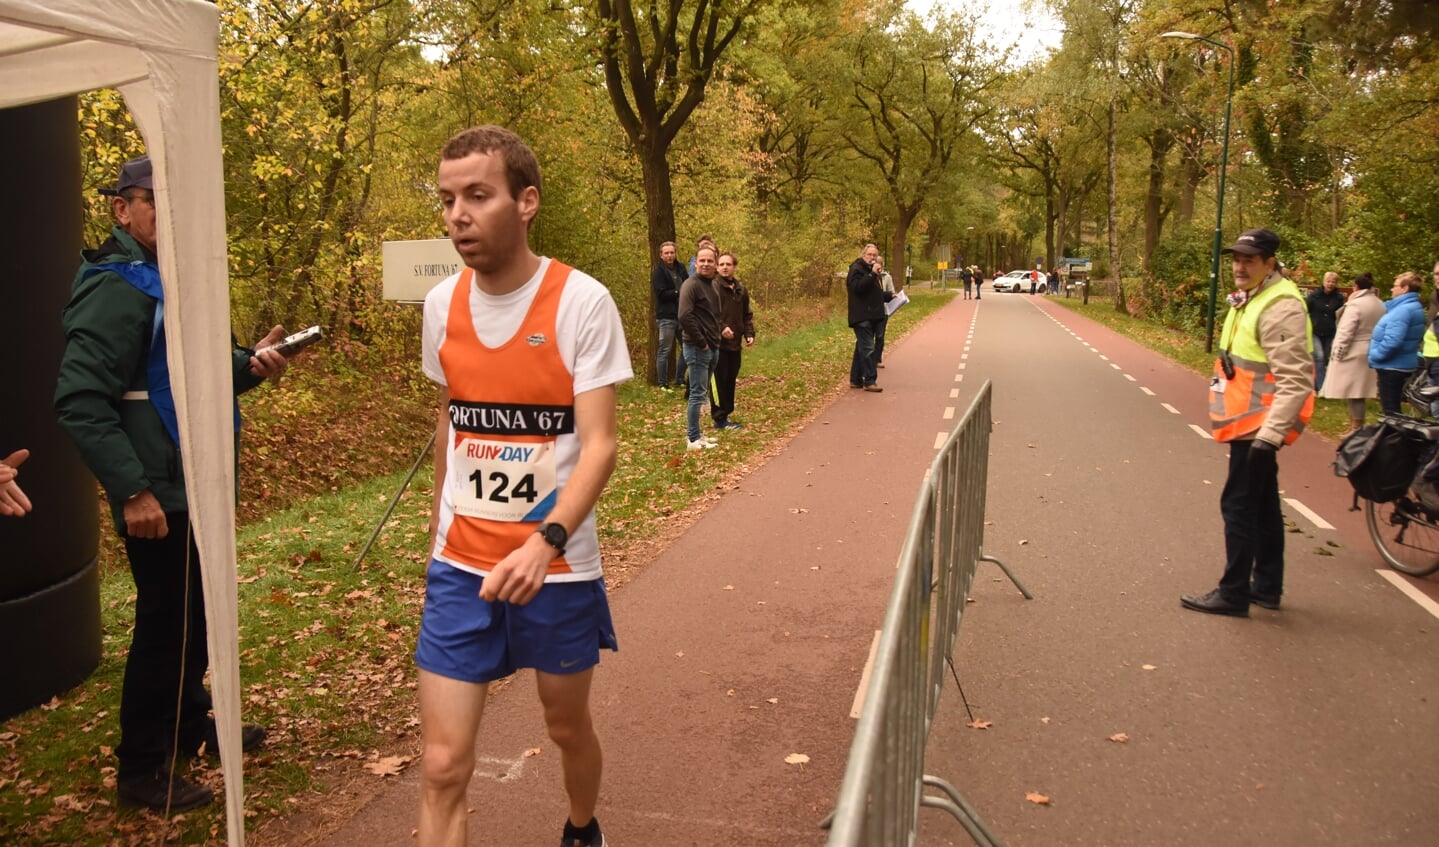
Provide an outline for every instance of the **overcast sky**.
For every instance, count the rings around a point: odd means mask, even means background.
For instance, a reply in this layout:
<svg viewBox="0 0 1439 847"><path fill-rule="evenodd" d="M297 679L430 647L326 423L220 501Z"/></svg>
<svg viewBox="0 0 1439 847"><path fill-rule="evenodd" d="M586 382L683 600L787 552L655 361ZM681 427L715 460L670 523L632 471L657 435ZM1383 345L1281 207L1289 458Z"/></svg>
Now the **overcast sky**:
<svg viewBox="0 0 1439 847"><path fill-rule="evenodd" d="M1058 21L1043 9L1043 4L1038 2L1028 3L1024 0L908 0L910 7L923 14L937 6L956 10L967 8L978 10L985 36L997 47L1016 45L1015 60L1019 65L1044 56L1046 51L1058 47L1061 39ZM1025 10L1026 5L1034 6L1034 11Z"/></svg>

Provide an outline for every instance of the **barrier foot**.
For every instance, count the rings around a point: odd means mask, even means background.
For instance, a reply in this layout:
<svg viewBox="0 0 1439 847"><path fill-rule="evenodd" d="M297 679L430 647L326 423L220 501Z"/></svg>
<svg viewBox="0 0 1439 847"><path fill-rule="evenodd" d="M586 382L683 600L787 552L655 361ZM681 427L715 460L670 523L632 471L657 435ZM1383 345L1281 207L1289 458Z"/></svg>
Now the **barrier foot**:
<svg viewBox="0 0 1439 847"><path fill-rule="evenodd" d="M987 555L981 555L979 560L993 563L997 565L1026 599L1030 600L1034 599L1032 593L1022 584L1008 567L997 558Z"/></svg>
<svg viewBox="0 0 1439 847"><path fill-rule="evenodd" d="M354 567L358 568L371 548L396 507L403 494L407 489L427 455L433 446L437 435L432 432L426 444L416 458L408 474L395 494L384 514L379 521L372 534L360 551L354 563Z"/></svg>
<svg viewBox="0 0 1439 847"><path fill-rule="evenodd" d="M925 774L922 778L922 785L939 789L949 796L945 798L926 794L921 796L921 806L941 809L950 813L966 830L976 845L980 847L1002 847L1002 843L987 827L980 818L977 812L959 793L953 786L941 778Z"/></svg>

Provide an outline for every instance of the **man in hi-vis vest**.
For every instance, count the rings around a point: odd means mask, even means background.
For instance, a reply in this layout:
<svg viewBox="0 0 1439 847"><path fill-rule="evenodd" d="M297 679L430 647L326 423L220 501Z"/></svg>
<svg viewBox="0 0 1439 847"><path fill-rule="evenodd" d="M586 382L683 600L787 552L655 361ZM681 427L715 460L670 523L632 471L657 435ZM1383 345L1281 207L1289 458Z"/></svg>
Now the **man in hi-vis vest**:
<svg viewBox="0 0 1439 847"><path fill-rule="evenodd" d="M1215 441L1230 443L1229 471L1220 499L1225 528L1226 566L1217 588L1206 594L1181 596L1182 606L1196 611L1246 617L1251 603L1278 610L1283 589L1285 530L1281 513L1277 477L1277 451L1296 440L1311 416L1314 404L1313 341L1305 301L1297 286L1280 274L1275 256L1281 241L1267 228L1245 231L1225 253L1231 254L1236 292L1228 296L1230 307L1223 328L1210 391L1210 418Z"/></svg>

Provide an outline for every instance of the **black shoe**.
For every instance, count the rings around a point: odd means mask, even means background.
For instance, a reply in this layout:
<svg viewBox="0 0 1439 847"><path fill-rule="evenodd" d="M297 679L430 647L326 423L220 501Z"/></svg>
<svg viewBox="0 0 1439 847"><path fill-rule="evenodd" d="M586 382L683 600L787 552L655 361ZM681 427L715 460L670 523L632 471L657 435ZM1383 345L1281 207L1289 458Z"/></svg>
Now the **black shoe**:
<svg viewBox="0 0 1439 847"><path fill-rule="evenodd" d="M1214 614L1242 617L1249 617L1249 605L1247 601L1237 603L1227 599L1222 594L1217 588L1203 596L1187 595L1181 595L1181 602L1184 607L1196 611Z"/></svg>
<svg viewBox="0 0 1439 847"><path fill-rule="evenodd" d="M591 823L584 828L576 827L567 819L562 836L561 847L605 847L607 843L599 827L597 819L592 819Z"/></svg>
<svg viewBox="0 0 1439 847"><path fill-rule="evenodd" d="M117 783L117 792L120 805L135 808L141 807L162 812L179 812L210 804L215 798L210 788L189 781L177 775L167 779L162 771L148 776L137 778L128 778Z"/></svg>
<svg viewBox="0 0 1439 847"><path fill-rule="evenodd" d="M263 746L267 731L263 727L256 725L243 725L241 731L242 753L248 753L253 752ZM211 721L203 740L203 745L206 755L218 757L219 749L217 730L215 724ZM190 755L198 755L198 749Z"/></svg>
<svg viewBox="0 0 1439 847"><path fill-rule="evenodd" d="M1270 610L1279 610L1281 603L1281 596L1278 594L1268 594L1255 591L1251 588L1249 595L1250 602Z"/></svg>

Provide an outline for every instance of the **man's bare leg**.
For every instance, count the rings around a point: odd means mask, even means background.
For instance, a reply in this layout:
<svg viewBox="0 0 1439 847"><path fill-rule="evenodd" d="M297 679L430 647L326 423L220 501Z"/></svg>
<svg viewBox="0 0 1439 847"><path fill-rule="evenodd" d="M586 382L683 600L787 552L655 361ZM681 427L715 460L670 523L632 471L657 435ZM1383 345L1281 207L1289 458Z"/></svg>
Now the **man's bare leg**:
<svg viewBox="0 0 1439 847"><path fill-rule="evenodd" d="M417 841L418 847L465 847L467 826L466 791L474 768L476 738L486 699L487 685L455 680L419 669L419 695L423 752L422 763L422 790Z"/></svg>
<svg viewBox="0 0 1439 847"><path fill-rule="evenodd" d="M602 751L592 723L589 707L589 694L594 671L593 667L581 673L564 675L536 672L538 694L544 709L544 716L550 737L560 749L566 790L570 805L570 821L577 826L585 826L593 819L601 783Z"/></svg>

